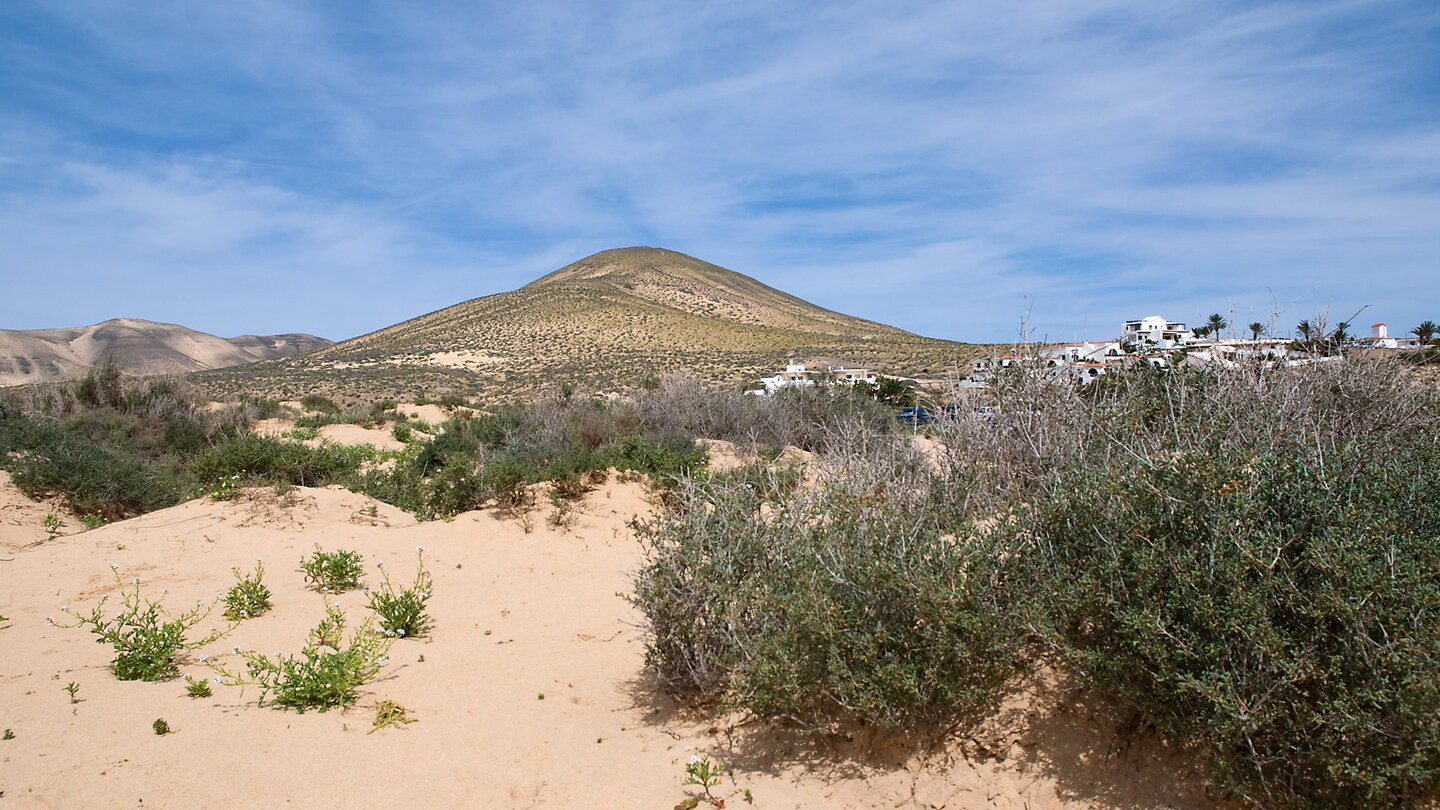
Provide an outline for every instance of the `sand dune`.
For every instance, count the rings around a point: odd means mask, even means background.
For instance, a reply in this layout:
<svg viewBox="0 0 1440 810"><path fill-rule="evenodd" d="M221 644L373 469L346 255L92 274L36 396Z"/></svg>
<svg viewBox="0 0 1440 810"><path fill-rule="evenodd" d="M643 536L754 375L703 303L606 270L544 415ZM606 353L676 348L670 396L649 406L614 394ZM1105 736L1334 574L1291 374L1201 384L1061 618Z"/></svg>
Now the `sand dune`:
<svg viewBox="0 0 1440 810"><path fill-rule="evenodd" d="M588 495L569 531L552 529L538 510L531 530L485 511L464 514L449 522L418 523L404 512L339 489L249 490L232 502L200 500L83 533L73 521L51 541L41 522L52 506L31 502L0 480L0 649L0 724L15 736L0 743L0 791L15 807L383 806L462 807L671 807L696 790L682 787L685 762L698 751L736 768L717 790L731 808L744 806L747 789L755 807L1210 808L1185 758L1132 729L1104 703L1053 673L1022 689L979 729L927 753L902 741L857 737L815 742L737 718L698 717L659 695L644 669L639 617L621 596L640 552L626 520L651 508L641 484L613 482ZM230 648L295 652L323 613L323 601L293 569L314 545L361 551L372 578L381 559L402 580L412 575L419 545L435 577L431 635L395 644L391 662L349 710L299 715L256 704L256 691L221 686L211 698L191 700L179 679L159 683L119 682L110 672L111 651L82 630L47 626L63 604L84 611L117 588L108 565L176 607L212 597L232 584L231 565L247 569L263 557L275 607L204 651L225 665L238 663ZM400 702L418 722L369 734L378 702ZM365 599L353 591L336 600L358 624ZM160 738L151 729L163 717L176 732ZM199 676L207 670L192 658L182 669ZM74 705L62 687L72 681L80 686Z"/></svg>

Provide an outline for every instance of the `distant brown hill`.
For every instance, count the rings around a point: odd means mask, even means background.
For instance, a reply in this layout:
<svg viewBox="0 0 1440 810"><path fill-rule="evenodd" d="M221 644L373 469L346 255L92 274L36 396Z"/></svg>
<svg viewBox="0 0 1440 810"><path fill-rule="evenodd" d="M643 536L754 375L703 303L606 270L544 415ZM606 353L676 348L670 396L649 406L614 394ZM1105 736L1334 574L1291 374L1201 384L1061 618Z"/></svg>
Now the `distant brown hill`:
<svg viewBox="0 0 1440 810"><path fill-rule="evenodd" d="M134 374L171 374L239 365L284 357L329 345L333 342L303 333L261 337L250 335L226 339L180 326L123 317L84 327L31 330L0 330L0 385L17 385L77 377L110 359L123 371Z"/></svg>
<svg viewBox="0 0 1440 810"><path fill-rule="evenodd" d="M488 399L527 394L568 383L585 391L621 391L635 388L652 375L678 370L715 385L741 385L778 370L788 360L865 366L889 375L936 375L989 351L973 345L921 337L890 326L826 310L743 275L673 251L646 247L604 251L569 265L514 291L475 299L298 357L197 376L218 393L249 392L288 397L311 392L365 396L437 396L448 391Z"/></svg>

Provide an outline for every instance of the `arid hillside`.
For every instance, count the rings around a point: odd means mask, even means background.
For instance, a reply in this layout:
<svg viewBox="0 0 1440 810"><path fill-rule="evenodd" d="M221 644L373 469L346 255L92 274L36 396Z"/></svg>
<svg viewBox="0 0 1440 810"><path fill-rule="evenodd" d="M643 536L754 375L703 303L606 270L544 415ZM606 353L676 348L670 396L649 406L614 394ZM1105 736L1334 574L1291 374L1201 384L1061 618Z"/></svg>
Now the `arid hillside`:
<svg viewBox="0 0 1440 810"><path fill-rule="evenodd" d="M653 376L677 370L714 385L738 385L775 372L789 358L820 365L860 365L891 375L931 375L943 373L989 350L968 344L921 337L892 327L826 310L737 273L673 251L641 246L602 252L562 268L515 291L475 299L298 357L252 367L204 374L199 378L218 395L246 392L290 397L307 392L369 396L436 395L445 391L491 399L570 384L580 390L611 391L635 389Z"/></svg>
<svg viewBox="0 0 1440 810"><path fill-rule="evenodd" d="M0 330L0 385L19 385L77 377L110 359L123 371L135 374L176 374L245 364L285 357L329 345L331 341L306 334L267 336L248 335L227 339L172 324L122 318L84 327L35 330Z"/></svg>

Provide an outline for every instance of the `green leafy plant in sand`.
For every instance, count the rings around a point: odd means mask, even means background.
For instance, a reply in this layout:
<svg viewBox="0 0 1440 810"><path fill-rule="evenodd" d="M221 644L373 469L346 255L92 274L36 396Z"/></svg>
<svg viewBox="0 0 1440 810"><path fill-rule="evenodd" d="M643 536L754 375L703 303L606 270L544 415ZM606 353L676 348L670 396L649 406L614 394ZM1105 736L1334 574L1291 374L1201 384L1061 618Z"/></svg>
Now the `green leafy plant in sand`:
<svg viewBox="0 0 1440 810"><path fill-rule="evenodd" d="M288 655L278 652L272 656L235 650L245 662L244 672L233 672L219 666L213 667L221 682L243 687L253 685L261 689L260 704L271 695L275 704L301 712L313 708L323 712L331 708L350 705L358 698L357 688L371 680L387 662L392 639L375 633L368 617L355 631L346 645L343 640L346 619L339 607L326 603L326 616L310 633L299 655Z"/></svg>
<svg viewBox="0 0 1440 810"><path fill-rule="evenodd" d="M362 559L359 553L352 550L341 550L329 552L322 551L317 543L314 555L308 558L301 557L299 571L305 574L306 582L321 591L338 592L358 587L363 573Z"/></svg>
<svg viewBox="0 0 1440 810"><path fill-rule="evenodd" d="M694 785L700 787L704 792L704 797L713 804L723 807L723 802L719 801L712 793L710 789L721 784L720 775L722 768L710 760L708 755L696 754L691 756L685 768L687 776L682 785Z"/></svg>
<svg viewBox="0 0 1440 810"><path fill-rule="evenodd" d="M255 618L271 609L271 592L262 582L264 571L262 562L258 557L255 569L251 574L242 574L237 567L231 566L237 581L224 596L225 609L224 615L228 620L237 622L250 618Z"/></svg>
<svg viewBox="0 0 1440 810"><path fill-rule="evenodd" d="M178 672L177 658L186 651L196 649L225 636L234 626L215 630L197 640L186 640L187 632L206 619L214 608L214 601L208 605L199 601L190 609L178 614L167 612L158 601L141 598L141 578L133 578L131 589L125 590L117 569L112 565L117 584L122 584L121 607L112 615L107 614L108 595L104 596L87 616L76 613L63 605L61 611L70 614L76 621L67 625L50 619L46 622L67 628L86 627L97 636L97 643L110 643L117 653L112 663L117 679L154 681L173 676Z"/></svg>
<svg viewBox="0 0 1440 810"><path fill-rule="evenodd" d="M396 590L392 583L382 561L379 565L382 579L379 589L368 591L369 600L368 607L379 617L380 631L389 637L417 637L423 635L429 627L430 619L426 612L426 605L433 592L433 577L424 566L423 557L424 546L418 546L417 551L417 572L414 580L409 587Z"/></svg>
<svg viewBox="0 0 1440 810"><path fill-rule="evenodd" d="M183 677L185 681L186 692L189 697L197 699L211 697L213 693L210 682L207 678L193 679L187 672Z"/></svg>

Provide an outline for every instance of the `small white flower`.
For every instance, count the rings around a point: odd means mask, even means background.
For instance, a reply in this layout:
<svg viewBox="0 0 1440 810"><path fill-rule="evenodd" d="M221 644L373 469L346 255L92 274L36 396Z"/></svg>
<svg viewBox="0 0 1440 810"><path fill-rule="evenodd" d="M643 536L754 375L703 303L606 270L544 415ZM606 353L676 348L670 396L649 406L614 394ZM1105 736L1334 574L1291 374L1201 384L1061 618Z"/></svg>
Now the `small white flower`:
<svg viewBox="0 0 1440 810"><path fill-rule="evenodd" d="M385 564L383 560L377 563L377 567L383 567L384 565Z"/></svg>
<svg viewBox="0 0 1440 810"><path fill-rule="evenodd" d="M137 577L133 579L133 584L137 585L141 583L141 578Z"/></svg>
<svg viewBox="0 0 1440 810"><path fill-rule="evenodd" d="M418 552L422 552L425 550L423 545L420 545L416 547Z"/></svg>
<svg viewBox="0 0 1440 810"><path fill-rule="evenodd" d="M117 565L112 563L109 566L112 571L119 569Z"/></svg>
<svg viewBox="0 0 1440 810"><path fill-rule="evenodd" d="M54 623L53 618L51 617L47 617L46 619L47 625L53 625Z"/></svg>
<svg viewBox="0 0 1440 810"><path fill-rule="evenodd" d="M61 612L68 612L69 610L68 605L62 605L60 609Z"/></svg>
<svg viewBox="0 0 1440 810"><path fill-rule="evenodd" d="M239 654L240 650L240 649L237 644L237 646L232 647L232 653L235 654Z"/></svg>
<svg viewBox="0 0 1440 810"><path fill-rule="evenodd" d="M403 637L405 635L405 631L402 627L396 631L399 636Z"/></svg>
<svg viewBox="0 0 1440 810"><path fill-rule="evenodd" d="M187 672L182 675L182 678L187 681L191 680L191 675Z"/></svg>
<svg viewBox="0 0 1440 810"><path fill-rule="evenodd" d="M208 659L208 656L204 654L200 654L198 660L203 663L204 662Z"/></svg>

